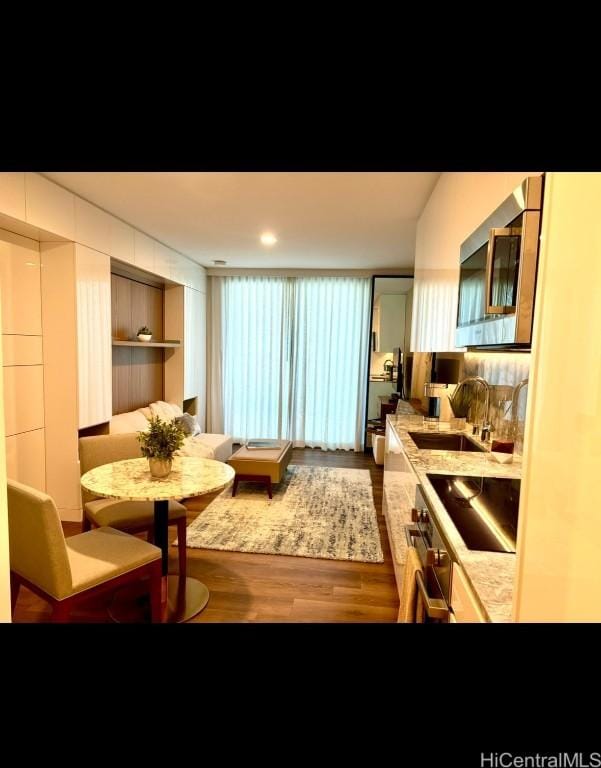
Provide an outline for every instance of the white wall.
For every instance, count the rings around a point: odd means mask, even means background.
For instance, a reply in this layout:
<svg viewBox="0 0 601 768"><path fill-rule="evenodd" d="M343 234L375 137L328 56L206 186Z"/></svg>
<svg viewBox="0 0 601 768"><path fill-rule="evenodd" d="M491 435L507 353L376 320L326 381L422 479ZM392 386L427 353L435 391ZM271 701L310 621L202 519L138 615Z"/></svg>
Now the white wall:
<svg viewBox="0 0 601 768"><path fill-rule="evenodd" d="M601 466L601 303L598 296L601 285L601 173L553 173L546 176L543 219L532 349L532 358L524 450L517 549L517 580L514 598L514 620L525 622L549 621L564 622L601 621L601 485L598 480ZM571 365L566 363L565 349L569 349Z"/></svg>

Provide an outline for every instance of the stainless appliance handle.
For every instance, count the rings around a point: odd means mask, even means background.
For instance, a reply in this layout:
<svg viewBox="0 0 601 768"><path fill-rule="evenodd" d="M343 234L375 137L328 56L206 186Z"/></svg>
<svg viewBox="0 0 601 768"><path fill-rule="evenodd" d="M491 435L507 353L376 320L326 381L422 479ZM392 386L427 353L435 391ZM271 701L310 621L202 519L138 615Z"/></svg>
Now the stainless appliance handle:
<svg viewBox="0 0 601 768"><path fill-rule="evenodd" d="M440 619L448 619L449 615L449 610L444 600L440 599L434 599L429 597L422 573L418 571L416 574L416 581L422 600L426 614L429 618Z"/></svg>
<svg viewBox="0 0 601 768"><path fill-rule="evenodd" d="M422 572L417 571L415 575L417 585L426 615L430 618L437 619L448 619L450 612L444 600L431 598L428 593ZM421 537L421 533L416 529L409 526L405 526L405 534L408 547L414 546L413 537Z"/></svg>
<svg viewBox="0 0 601 768"><path fill-rule="evenodd" d="M486 314L509 314L515 312L515 305L502 305L500 306L491 304L492 292L493 268L493 262L496 239L499 237L517 235L521 235L521 229L507 228L494 228L490 230L488 242L485 291L486 309Z"/></svg>

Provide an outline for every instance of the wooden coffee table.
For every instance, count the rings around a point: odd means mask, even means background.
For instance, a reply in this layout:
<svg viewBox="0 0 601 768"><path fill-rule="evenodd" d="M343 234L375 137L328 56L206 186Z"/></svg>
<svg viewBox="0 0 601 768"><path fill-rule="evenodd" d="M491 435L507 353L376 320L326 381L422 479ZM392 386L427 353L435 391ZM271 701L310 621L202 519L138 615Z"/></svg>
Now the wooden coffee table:
<svg viewBox="0 0 601 768"><path fill-rule="evenodd" d="M272 484L281 482L292 455L293 446L291 441L277 441L277 446L272 448L256 448L242 447L231 456L227 463L236 471L232 491L232 498L236 495L239 481L247 481L263 483L266 487L270 500L272 497Z"/></svg>

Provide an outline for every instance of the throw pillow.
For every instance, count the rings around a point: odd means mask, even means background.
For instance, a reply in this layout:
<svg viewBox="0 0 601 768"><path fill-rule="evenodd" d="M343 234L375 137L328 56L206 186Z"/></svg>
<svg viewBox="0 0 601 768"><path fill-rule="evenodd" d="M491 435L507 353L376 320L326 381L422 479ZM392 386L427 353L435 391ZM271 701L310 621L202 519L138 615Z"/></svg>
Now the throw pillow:
<svg viewBox="0 0 601 768"><path fill-rule="evenodd" d="M175 418L175 422L179 424L182 428L186 435L194 436L200 434L201 430L196 417L184 412L184 414Z"/></svg>

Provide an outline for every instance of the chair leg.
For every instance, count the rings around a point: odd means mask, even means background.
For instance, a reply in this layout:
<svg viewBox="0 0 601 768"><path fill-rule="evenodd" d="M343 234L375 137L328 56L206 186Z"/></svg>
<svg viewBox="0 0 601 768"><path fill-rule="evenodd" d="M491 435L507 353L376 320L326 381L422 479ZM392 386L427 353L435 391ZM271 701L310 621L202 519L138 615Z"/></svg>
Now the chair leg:
<svg viewBox="0 0 601 768"><path fill-rule="evenodd" d="M162 623L162 606L161 601L162 579L161 560L159 559L152 565L150 575L150 591L151 613L151 623Z"/></svg>
<svg viewBox="0 0 601 768"><path fill-rule="evenodd" d="M10 575L11 599L11 615L14 614L16 604L18 597L21 584L20 580L17 574L11 572Z"/></svg>
<svg viewBox="0 0 601 768"><path fill-rule="evenodd" d="M187 570L186 532L187 524L187 520L185 517L177 520L178 553L179 571L180 576L185 575Z"/></svg>
<svg viewBox="0 0 601 768"><path fill-rule="evenodd" d="M92 526L90 521L84 511L83 515L82 526L82 532L86 532L91 530Z"/></svg>
<svg viewBox="0 0 601 768"><path fill-rule="evenodd" d="M68 622L71 608L70 604L68 600L64 600L59 602L54 603L53 608L51 619L52 623L63 623Z"/></svg>
<svg viewBox="0 0 601 768"><path fill-rule="evenodd" d="M232 488L232 497L235 497L237 490L239 481L238 477L235 477L234 480Z"/></svg>
<svg viewBox="0 0 601 768"><path fill-rule="evenodd" d="M269 499L272 499L273 498L272 493L272 482L270 476L267 480L267 489L269 497Z"/></svg>

